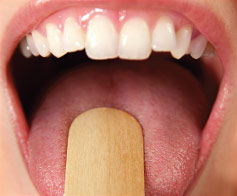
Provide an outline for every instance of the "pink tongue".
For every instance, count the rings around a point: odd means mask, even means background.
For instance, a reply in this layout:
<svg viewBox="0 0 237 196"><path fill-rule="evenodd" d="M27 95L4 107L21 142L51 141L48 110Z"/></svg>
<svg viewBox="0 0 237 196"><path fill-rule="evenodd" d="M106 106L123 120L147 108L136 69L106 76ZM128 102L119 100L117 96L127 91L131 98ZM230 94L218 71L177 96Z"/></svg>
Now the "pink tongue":
<svg viewBox="0 0 237 196"><path fill-rule="evenodd" d="M157 195L161 196L166 195L171 196L182 195L195 173L195 165L198 158L199 141L202 127L204 123L208 108L207 101L198 84L194 77L182 68L173 63L169 63L162 61L156 63L156 65L145 65L145 62L134 63L123 61L122 65L115 61L105 66L106 62L99 62L97 66L89 65L83 68L72 71L62 76L51 87L42 101L34 116L32 121L28 146L29 148L29 169L33 180L39 191L43 195L63 195L64 187L65 168L67 137L69 127L74 118L80 113L91 108L105 106L118 108L128 112L137 118L143 127L145 148L145 169L146 195Z"/></svg>

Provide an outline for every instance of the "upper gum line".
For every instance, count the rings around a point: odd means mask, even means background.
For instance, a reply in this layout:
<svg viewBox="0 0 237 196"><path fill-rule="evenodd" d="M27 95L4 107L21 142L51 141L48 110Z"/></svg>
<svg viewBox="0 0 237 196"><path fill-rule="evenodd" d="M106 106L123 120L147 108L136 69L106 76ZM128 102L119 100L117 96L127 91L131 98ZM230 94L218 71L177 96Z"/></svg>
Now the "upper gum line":
<svg viewBox="0 0 237 196"><path fill-rule="evenodd" d="M138 9L130 10L132 9L124 10L113 10L98 8L83 8L71 7L73 8L68 8L57 12L48 17L39 25L38 25L36 29L46 36L45 27L47 23L52 23L57 25L59 29L63 31L64 21L69 17L73 17L83 29L85 32L89 21L96 15L101 14L109 18L113 23L119 32L124 23L131 18L138 17L143 18L148 24L151 29L153 29L158 18L165 16L169 17L174 23L176 30L183 26L188 24L192 25L190 21L189 21L184 17L180 14L171 11L155 10L146 10Z"/></svg>
<svg viewBox="0 0 237 196"><path fill-rule="evenodd" d="M98 58L90 55L87 49L88 44L88 26L98 15L108 19L114 27L115 31L119 34L115 45L118 41L118 46L115 50L121 50L120 48L121 37L125 29L131 29L125 31L125 36L132 28L125 28L126 24L132 25L140 30L136 32L133 28L134 34L140 34L143 38L149 36L150 38L145 39L147 43L141 43L138 47L151 44L151 50L162 51L162 48L157 48L154 42L156 29L158 22L162 19L166 21L166 25L170 21L173 26L174 36L176 37L175 44L176 46L182 44L179 47L183 46L183 50L175 49L169 50L175 58L179 59L184 55L196 50L202 50L199 48L206 46L207 42L205 39L186 18L177 13L169 11L157 10L112 10L97 8L80 8L72 7L58 12L45 19L35 30L48 40L44 41L45 45L49 45L49 51L51 44L49 42L49 35L47 35L47 27L52 24L56 26L63 36L65 21L70 18L76 21L77 25L81 28L85 42L87 54L90 58L101 59L116 58L117 54L110 56L106 56L102 58ZM151 51L147 51L147 54L140 55L139 51L134 51L136 53L130 56L132 57L127 59L144 59L148 58ZM26 43L22 44L22 51L30 50L36 57L38 52L32 52L33 48L38 48L33 46L35 43L29 45L29 38L27 40L29 47ZM73 52L71 51L67 51L57 54L51 51L55 56L60 57L68 52ZM126 46L128 51L130 51L131 43ZM197 54L192 56L198 59L201 55ZM171 25L165 29L172 31ZM43 56L48 56L48 51L43 55L39 53ZM121 57L119 51L117 56ZM140 24L144 25L140 29ZM85 49L83 47L77 50ZM201 53L203 54L204 50L203 48ZM161 33L159 29L157 33ZM173 33L169 33L171 37ZM188 38L181 38L186 36ZM31 33L28 38L33 34ZM163 26L164 28L164 21Z"/></svg>

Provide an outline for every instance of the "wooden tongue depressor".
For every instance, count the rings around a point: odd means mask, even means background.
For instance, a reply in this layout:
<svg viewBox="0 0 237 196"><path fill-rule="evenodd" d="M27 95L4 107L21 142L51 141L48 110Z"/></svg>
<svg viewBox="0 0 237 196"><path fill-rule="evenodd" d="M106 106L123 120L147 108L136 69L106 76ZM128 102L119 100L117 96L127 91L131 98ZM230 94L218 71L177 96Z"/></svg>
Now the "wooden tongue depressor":
<svg viewBox="0 0 237 196"><path fill-rule="evenodd" d="M117 109L109 108L95 108L87 111L77 116L71 125L69 132L67 152L66 174L65 187L65 196L145 196L144 185L144 160L143 139L142 128L135 118L126 112Z"/></svg>

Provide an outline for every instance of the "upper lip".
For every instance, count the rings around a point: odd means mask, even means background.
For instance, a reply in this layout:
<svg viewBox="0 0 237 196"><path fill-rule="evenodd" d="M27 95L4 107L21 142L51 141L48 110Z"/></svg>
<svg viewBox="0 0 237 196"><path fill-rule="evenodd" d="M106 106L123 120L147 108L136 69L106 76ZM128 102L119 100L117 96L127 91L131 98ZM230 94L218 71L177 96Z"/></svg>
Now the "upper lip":
<svg viewBox="0 0 237 196"><path fill-rule="evenodd" d="M4 34L2 43L7 43L9 44L0 46L1 61L1 65L0 69L2 69L3 73L7 73L7 69L8 63L14 50L21 39L48 16L53 13L66 7L78 5L89 5L96 2L97 6L107 7L124 5L127 6L136 4L141 6L145 4L155 4L161 7L178 12L179 13L182 9L182 14L188 18L195 26L208 40L214 46L217 53L223 63L225 74L220 89L216 102L213 109L218 115L209 117L217 121L224 116L223 115L230 96L230 92L232 91L231 80L231 72L233 69L233 62L231 61L233 53L231 43L223 21L219 20L215 14L211 13L208 9L190 1L168 0L115 0L102 0L104 1L95 0L33 0L20 9L13 17ZM10 100L13 106L13 113L20 114L23 112L18 107L20 104ZM28 127L22 122L16 128L24 128ZM15 95L14 92L9 92L11 99ZM6 84L8 80L6 75L3 80ZM23 135L17 136L20 138L24 137ZM213 127L211 124L208 128ZM218 32L214 30L218 28ZM17 122L13 123L17 125ZM15 119L15 121L19 121Z"/></svg>
<svg viewBox="0 0 237 196"><path fill-rule="evenodd" d="M64 8L77 5L81 5L83 6L88 5L90 6L96 3L97 6L107 7L111 7L120 6L121 8L132 7L131 5L138 5L135 7L141 7L146 4L150 5L154 4L160 7L175 11L179 13L182 9L182 14L187 17L206 38L214 45L217 52L222 60L222 62L226 62L230 59L231 51L229 51L231 45L229 40L228 35L225 29L225 24L221 21L212 13L206 8L196 3L191 2L187 1L171 0L116 0L117 1L111 0L44 0L31 0L15 14L10 23L5 33L3 38L3 42L8 43L7 47L1 48L3 61L3 66L6 66L10 58L12 53L16 46L19 42L22 37L29 32L41 22L48 16L53 13ZM213 30L218 29L218 32ZM229 66L225 64L224 66ZM221 49L225 48L225 50Z"/></svg>

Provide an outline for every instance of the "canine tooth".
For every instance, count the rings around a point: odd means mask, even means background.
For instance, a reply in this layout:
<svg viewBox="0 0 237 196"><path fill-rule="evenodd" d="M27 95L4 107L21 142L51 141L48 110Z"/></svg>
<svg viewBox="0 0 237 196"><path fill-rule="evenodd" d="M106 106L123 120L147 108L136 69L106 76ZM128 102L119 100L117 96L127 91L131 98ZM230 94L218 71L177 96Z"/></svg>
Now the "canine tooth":
<svg viewBox="0 0 237 196"><path fill-rule="evenodd" d="M203 55L203 57L210 57L214 55L215 55L215 49L213 45L210 45L212 44L208 42L204 52Z"/></svg>
<svg viewBox="0 0 237 196"><path fill-rule="evenodd" d="M182 27L176 34L176 44L175 48L171 50L171 53L174 58L179 59L181 58L188 52L191 39L192 33L192 27L189 25Z"/></svg>
<svg viewBox="0 0 237 196"><path fill-rule="evenodd" d="M48 47L47 39L36 30L32 31L32 37L34 41L36 49L37 49L39 53L42 57L46 57L49 56L50 53Z"/></svg>
<svg viewBox="0 0 237 196"><path fill-rule="evenodd" d="M195 38L195 39L191 41L190 48L190 55L195 59L199 59L203 54L206 48L207 44L207 40L203 35L199 35L199 36Z"/></svg>
<svg viewBox="0 0 237 196"><path fill-rule="evenodd" d="M168 52L175 48L176 44L176 39L175 28L172 20L169 18L165 16L162 16L157 22L153 31L152 38L152 47L154 51L164 52Z"/></svg>
<svg viewBox="0 0 237 196"><path fill-rule="evenodd" d="M50 52L55 56L59 58L67 53L65 51L63 48L62 39L62 35L61 31L57 28L57 26L51 23L49 23L46 25L46 29L47 39L48 43Z"/></svg>
<svg viewBox="0 0 237 196"><path fill-rule="evenodd" d="M86 42L85 47L87 55L92 59L107 59L116 58L118 55L118 50L117 52L118 44L118 34L114 26L114 25L110 19L104 16L98 15L97 15L89 21L89 23L86 36Z"/></svg>
<svg viewBox="0 0 237 196"><path fill-rule="evenodd" d="M31 52L28 44L27 43L26 38L25 38L21 41L20 45L20 49L24 57L28 58L31 57L32 53Z"/></svg>
<svg viewBox="0 0 237 196"><path fill-rule="evenodd" d="M81 28L77 23L74 18L68 17L70 18L67 18L64 24L64 30L62 39L64 50L68 52L74 52L79 50L83 50L85 46L85 39L84 34Z"/></svg>
<svg viewBox="0 0 237 196"><path fill-rule="evenodd" d="M119 49L119 57L123 59L144 59L148 58L151 52L151 38L149 28L146 21L140 18L135 18L128 20L123 26L120 32Z"/></svg>
<svg viewBox="0 0 237 196"><path fill-rule="evenodd" d="M39 53L36 48L34 41L32 37L32 35L27 35L26 37L27 43L29 47L31 52L34 56L38 56L39 54Z"/></svg>

